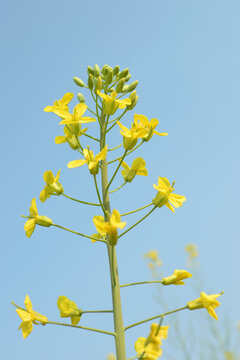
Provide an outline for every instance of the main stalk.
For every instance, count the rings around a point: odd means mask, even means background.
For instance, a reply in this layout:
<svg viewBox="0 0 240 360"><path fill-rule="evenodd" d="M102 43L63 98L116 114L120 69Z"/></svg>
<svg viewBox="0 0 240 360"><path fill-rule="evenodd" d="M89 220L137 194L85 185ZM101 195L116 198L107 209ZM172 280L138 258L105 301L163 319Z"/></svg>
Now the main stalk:
<svg viewBox="0 0 240 360"><path fill-rule="evenodd" d="M115 339L117 360L126 360L125 335L122 314L121 303L120 290L118 270L117 261L116 251L115 246L111 246L110 244L107 244L109 263L111 282L112 295L113 311L114 321ZM103 204L106 211L111 214L110 202L107 188L108 184L107 163L106 159L102 160L101 167L102 184L102 188ZM104 116L102 116L101 130L100 137L100 149L102 150L105 145L106 125ZM109 217L106 213L105 217L105 221L109 221Z"/></svg>

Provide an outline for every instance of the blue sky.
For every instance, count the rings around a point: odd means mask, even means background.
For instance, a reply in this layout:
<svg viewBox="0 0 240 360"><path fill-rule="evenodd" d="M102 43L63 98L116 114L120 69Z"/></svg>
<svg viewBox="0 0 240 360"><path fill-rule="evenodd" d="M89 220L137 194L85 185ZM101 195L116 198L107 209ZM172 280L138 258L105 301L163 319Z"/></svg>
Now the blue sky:
<svg viewBox="0 0 240 360"><path fill-rule="evenodd" d="M113 339L92 333L54 326L36 327L25 342L17 328L20 322L11 304L12 300L21 306L28 293L36 310L48 316L50 320L60 321L56 302L59 295L66 295L84 309L111 308L110 287L106 252L102 244L93 244L57 229L37 228L31 239L26 238L23 228L24 222L20 215L27 215L31 199L38 196L43 186L42 174L50 169L55 173L61 168L61 181L67 194L87 200L96 200L92 180L86 168L68 169L66 163L79 157L65 145L55 145L54 137L63 133L57 117L43 112L43 108L69 91L77 95L79 89L72 81L72 76L80 76L85 82L87 65L120 65L120 69L129 68L133 79L139 81L138 92L139 100L134 112L159 119L158 131L167 131L170 136L163 138L155 137L134 155L145 157L149 174L147 178L139 177L127 188L112 196L112 207L124 212L150 202L155 194L152 184L157 182L158 176L165 176L171 181L176 180L176 193L185 195L188 201L174 215L166 208L160 209L118 244L119 269L121 282L145 280L151 278L142 255L150 249L157 249L163 261L166 274L185 267L184 245L193 242L200 247L201 274L205 281L204 290L214 293L225 291L218 314L229 314L233 327L240 318L239 303L239 193L238 189L239 169L239 114L240 77L239 16L240 6L238 0L186 1L151 1L147 3L132 1L111 2L85 1L9 1L1 4L2 55L1 60L2 135L1 147L2 159L2 199L1 272L2 344L0 351L1 358L35 359L50 358L105 358L106 354L114 351ZM49 216L56 223L90 234L94 232L92 221L95 211L61 198L52 198L42 205L37 198L39 213ZM126 324L160 313L161 309L154 299L155 288L143 287L124 291L123 298L124 320ZM81 325L110 329L112 325L110 314L85 317ZM149 328L149 323L130 331L127 340L128 356L134 356L133 344L138 336L146 336ZM176 299L176 306L183 306L192 296L188 283L185 287L168 289ZM122 139L116 130L109 143L118 144ZM125 118L126 125L132 121L133 112ZM187 315L181 321L191 321L191 316ZM131 216L129 224L139 217ZM192 320L198 325L197 317L193 315Z"/></svg>

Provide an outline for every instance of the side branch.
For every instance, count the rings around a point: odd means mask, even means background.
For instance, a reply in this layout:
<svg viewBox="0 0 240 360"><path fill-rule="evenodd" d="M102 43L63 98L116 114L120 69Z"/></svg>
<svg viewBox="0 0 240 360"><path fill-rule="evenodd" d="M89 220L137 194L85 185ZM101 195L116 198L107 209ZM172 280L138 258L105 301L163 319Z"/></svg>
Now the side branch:
<svg viewBox="0 0 240 360"><path fill-rule="evenodd" d="M74 231L59 225L55 224L51 224L51 225L67 231L83 237L87 238L92 240L101 242L106 243L106 241L104 240L99 239L95 238L92 237L78 232Z"/></svg>
<svg viewBox="0 0 240 360"><path fill-rule="evenodd" d="M83 204L95 206L101 206L101 205L96 203L92 203L76 199L67 195L64 193L60 194L62 195L69 199Z"/></svg>
<svg viewBox="0 0 240 360"><path fill-rule="evenodd" d="M92 328L82 326L74 325L63 323L49 321L45 324L47 325L48 324L64 326L70 327L77 328L85 330L87 330L91 331L105 334L115 336L115 333L103 330Z"/></svg>
<svg viewBox="0 0 240 360"><path fill-rule="evenodd" d="M137 326L146 322L151 321L158 318L167 316L167 315L180 311L187 309L189 308L186 306L179 308L175 310L170 311L163 314L158 315L150 318L148 318L139 322L133 324L126 327L125 326L125 330L127 330L133 327Z"/></svg>
<svg viewBox="0 0 240 360"><path fill-rule="evenodd" d="M120 285L120 288L131 286L145 284L151 284L158 283L162 283L162 280L158 280L160 281L147 281L137 282L131 283Z"/></svg>
<svg viewBox="0 0 240 360"><path fill-rule="evenodd" d="M139 224L140 223L150 215L157 207L158 206L154 206L148 213L137 222L125 231L120 235L119 234L118 239L124 235L129 231Z"/></svg>

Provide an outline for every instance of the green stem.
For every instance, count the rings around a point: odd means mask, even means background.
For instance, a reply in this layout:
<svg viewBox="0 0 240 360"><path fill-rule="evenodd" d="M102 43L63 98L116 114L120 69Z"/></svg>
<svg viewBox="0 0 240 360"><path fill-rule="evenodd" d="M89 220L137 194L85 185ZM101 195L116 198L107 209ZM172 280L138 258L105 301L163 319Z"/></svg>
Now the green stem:
<svg viewBox="0 0 240 360"><path fill-rule="evenodd" d="M158 281L149 281L137 282L131 283L120 285L120 288L131 286L145 284L151 284L158 283L162 283L162 281L160 280Z"/></svg>
<svg viewBox="0 0 240 360"><path fill-rule="evenodd" d="M121 158L121 159L111 179L107 185L106 189L106 193L105 194L109 193L108 192L108 190L116 175L126 155L128 150L125 150L125 151L122 157Z"/></svg>
<svg viewBox="0 0 240 360"><path fill-rule="evenodd" d="M126 155L127 157L129 155L144 143L144 141L141 142L141 143L136 146L136 147L129 151L128 152ZM117 161L121 160L121 157L119 157L115 159L110 161L107 163L108 165Z"/></svg>
<svg viewBox="0 0 240 360"><path fill-rule="evenodd" d="M83 311L82 310L81 315L87 313L113 313L113 310L91 310L93 311L87 310L89 311Z"/></svg>
<svg viewBox="0 0 240 360"><path fill-rule="evenodd" d="M111 246L110 244L107 244L110 274L112 295L113 310L114 322L115 340L117 360L126 360L125 337L125 332L123 322L121 305L121 301L118 270L116 251L115 246ZM104 207L106 210L105 217L105 221L109 221L109 215L111 212L109 196L107 189L108 189L108 183L107 164L106 159L102 161L101 175L102 177L102 194ZM102 112L102 125L100 137L101 140L100 145L100 151L104 148L105 144L106 128L106 124L104 121L104 116Z"/></svg>
<svg viewBox="0 0 240 360"><path fill-rule="evenodd" d="M100 142L100 140L88 134L84 133L81 132L82 135L92 139L98 142Z"/></svg>
<svg viewBox="0 0 240 360"><path fill-rule="evenodd" d="M126 185L127 182L125 181L124 183L117 188L111 191L109 191L109 193L113 193L117 191L123 187L125 185Z"/></svg>
<svg viewBox="0 0 240 360"><path fill-rule="evenodd" d="M124 144L122 142L121 144L115 147L108 149L108 152L115 150L119 148Z"/></svg>
<svg viewBox="0 0 240 360"><path fill-rule="evenodd" d="M78 232L74 231L59 225L55 224L52 223L51 225L67 231L83 237L93 240L105 243L107 242L104 240L99 239L95 238L92 237Z"/></svg>
<svg viewBox="0 0 240 360"><path fill-rule="evenodd" d="M95 206L101 206L100 204L87 202L79 200L69 196L64 193L60 194L62 195L69 199L83 204Z"/></svg>
<svg viewBox="0 0 240 360"><path fill-rule="evenodd" d="M105 209L103 204L101 198L98 187L96 177L96 175L94 175L94 181L97 194L98 198L102 208L104 215L105 213Z"/></svg>
<svg viewBox="0 0 240 360"><path fill-rule="evenodd" d="M156 204L148 213L137 222L125 231L120 235L119 234L118 239L124 235L129 231L131 230L145 219L157 208Z"/></svg>
<svg viewBox="0 0 240 360"><path fill-rule="evenodd" d="M98 115L88 107L87 110L89 111L96 116Z"/></svg>
<svg viewBox="0 0 240 360"><path fill-rule="evenodd" d="M154 204L152 203L150 203L142 207L132 211L125 213L121 214L121 217L129 215L144 209Z"/></svg>
<svg viewBox="0 0 240 360"><path fill-rule="evenodd" d="M183 307L179 308L165 313L163 314L158 315L150 318L148 318L139 322L132 324L126 327L125 326L125 330L127 330L133 327L137 326L146 322L151 321L160 317L163 317L169 315L173 313L187 309L189 308L186 306Z"/></svg>
<svg viewBox="0 0 240 360"><path fill-rule="evenodd" d="M82 326L74 325L63 323L56 322L50 321L49 320L46 324L46 325L50 324L55 325L65 326L70 327L77 328L85 330L87 330L91 331L105 334L115 336L115 333L103 330L92 328Z"/></svg>
<svg viewBox="0 0 240 360"><path fill-rule="evenodd" d="M111 129L117 124L117 120L118 121L124 116L127 111L126 109L119 117L114 120L115 121L111 127L107 130L107 134L110 130L111 132ZM108 123L112 123L114 121L112 120Z"/></svg>

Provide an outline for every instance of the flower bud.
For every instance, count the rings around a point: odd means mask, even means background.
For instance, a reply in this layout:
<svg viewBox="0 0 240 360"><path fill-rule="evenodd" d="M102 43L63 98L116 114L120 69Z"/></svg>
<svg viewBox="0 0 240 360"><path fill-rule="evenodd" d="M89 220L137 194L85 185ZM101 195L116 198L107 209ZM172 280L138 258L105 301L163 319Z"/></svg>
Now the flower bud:
<svg viewBox="0 0 240 360"><path fill-rule="evenodd" d="M129 81L132 75L130 74L128 74L125 78L125 82Z"/></svg>
<svg viewBox="0 0 240 360"><path fill-rule="evenodd" d="M125 69L120 72L118 78L119 76L119 80L120 79L127 76L129 73L129 69L127 68Z"/></svg>
<svg viewBox="0 0 240 360"><path fill-rule="evenodd" d="M122 92L128 92L129 90L128 91L129 85L125 85L122 89L121 93Z"/></svg>
<svg viewBox="0 0 240 360"><path fill-rule="evenodd" d="M90 74L93 75L94 71L92 67L90 65L89 67L88 65L87 70L89 76Z"/></svg>
<svg viewBox="0 0 240 360"><path fill-rule="evenodd" d="M118 75L118 74L120 70L119 65L118 65L114 67L113 70L113 74L114 76Z"/></svg>
<svg viewBox="0 0 240 360"><path fill-rule="evenodd" d="M78 92L77 97L80 103L85 103L85 99L83 94L79 93Z"/></svg>
<svg viewBox="0 0 240 360"><path fill-rule="evenodd" d="M100 69L98 65L96 63L93 70L94 74L94 76L97 77L100 75Z"/></svg>
<svg viewBox="0 0 240 360"><path fill-rule="evenodd" d="M84 87L85 84L84 83L81 79L77 77L73 77L73 80L76 84L77 85L81 87Z"/></svg>
<svg viewBox="0 0 240 360"><path fill-rule="evenodd" d="M100 92L102 88L102 80L101 76L98 76L95 86L95 90L94 91L96 95L97 93L98 89Z"/></svg>
<svg viewBox="0 0 240 360"><path fill-rule="evenodd" d="M91 91L93 88L93 78L92 74L89 74L88 81L88 86Z"/></svg>
<svg viewBox="0 0 240 360"><path fill-rule="evenodd" d="M110 70L109 71L107 75L106 81L109 85L112 81L113 79L113 70L112 69Z"/></svg>
<svg viewBox="0 0 240 360"><path fill-rule="evenodd" d="M123 146L125 150L132 150L137 143L137 139L129 137L127 137L123 136Z"/></svg>
<svg viewBox="0 0 240 360"><path fill-rule="evenodd" d="M124 86L125 82L125 78L122 78L118 83L116 87L116 91L117 93L121 92Z"/></svg>
<svg viewBox="0 0 240 360"><path fill-rule="evenodd" d="M135 90L136 86L137 88L138 82L137 80L135 81L129 85L128 90L128 92L130 92L134 90Z"/></svg>
<svg viewBox="0 0 240 360"><path fill-rule="evenodd" d="M128 105L127 108L128 110L132 110L136 105L139 97L137 96L136 91L133 91L130 95L129 97L131 101L131 105Z"/></svg>
<svg viewBox="0 0 240 360"><path fill-rule="evenodd" d="M109 72L112 72L113 71L112 67L108 66L110 65L105 64L102 68L101 72L104 78L106 78L108 76Z"/></svg>

